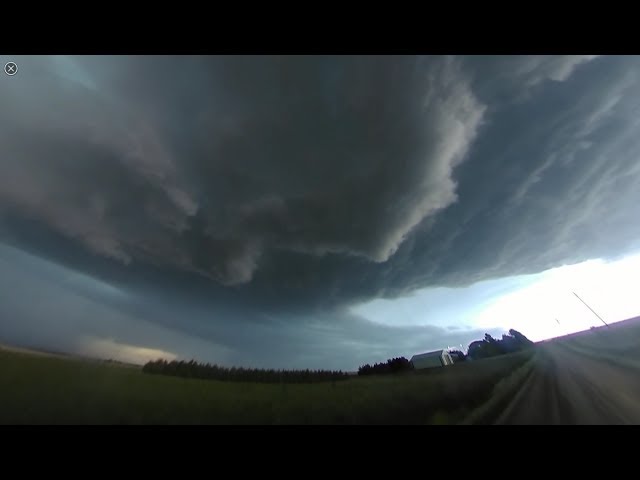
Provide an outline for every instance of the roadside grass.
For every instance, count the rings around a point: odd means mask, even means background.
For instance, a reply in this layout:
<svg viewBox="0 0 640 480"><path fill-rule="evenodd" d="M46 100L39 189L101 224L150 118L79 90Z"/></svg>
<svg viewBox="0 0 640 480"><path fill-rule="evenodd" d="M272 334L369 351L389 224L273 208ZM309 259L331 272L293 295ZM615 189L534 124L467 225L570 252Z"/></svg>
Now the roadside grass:
<svg viewBox="0 0 640 480"><path fill-rule="evenodd" d="M535 356L531 356L528 360L502 379L496 384L486 402L480 405L459 422L464 425L491 424L502 414L516 396L532 373L535 360Z"/></svg>

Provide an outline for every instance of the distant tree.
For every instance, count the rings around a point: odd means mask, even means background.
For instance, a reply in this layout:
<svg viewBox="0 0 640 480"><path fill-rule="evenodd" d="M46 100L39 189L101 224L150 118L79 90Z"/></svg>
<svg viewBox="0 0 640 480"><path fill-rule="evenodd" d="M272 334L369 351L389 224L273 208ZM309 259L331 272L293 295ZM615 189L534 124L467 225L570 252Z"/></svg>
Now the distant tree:
<svg viewBox="0 0 640 480"><path fill-rule="evenodd" d="M514 352L529 348L535 344L518 331L511 329L508 334L503 334L500 340L493 338L490 334L486 333L484 339L472 342L469 346L467 353L468 357L472 360L491 357Z"/></svg>
<svg viewBox="0 0 640 480"><path fill-rule="evenodd" d="M514 329L510 329L509 334L517 340L518 344L524 348L530 347L534 345L534 343L518 331Z"/></svg>
<svg viewBox="0 0 640 480"><path fill-rule="evenodd" d="M358 375L362 376L364 375L393 374L405 372L413 370L413 365L409 360L404 357L388 359L385 363L375 363L372 367L370 364L366 364L358 368Z"/></svg>
<svg viewBox="0 0 640 480"><path fill-rule="evenodd" d="M455 364L456 363L462 362L466 360L466 356L462 351L458 350L451 350L449 352Z"/></svg>
<svg viewBox="0 0 640 480"><path fill-rule="evenodd" d="M468 348L467 355L473 359L478 359L486 357L486 347L485 349L486 342L483 340L479 340L477 341L471 342Z"/></svg>

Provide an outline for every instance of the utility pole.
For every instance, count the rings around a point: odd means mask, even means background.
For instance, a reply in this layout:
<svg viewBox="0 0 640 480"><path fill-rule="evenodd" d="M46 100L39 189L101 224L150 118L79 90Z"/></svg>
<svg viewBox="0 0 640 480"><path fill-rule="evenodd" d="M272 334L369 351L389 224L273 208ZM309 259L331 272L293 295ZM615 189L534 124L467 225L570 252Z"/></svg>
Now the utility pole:
<svg viewBox="0 0 640 480"><path fill-rule="evenodd" d="M604 325L608 327L609 326L591 307L574 292L572 292L586 307L604 323Z"/></svg>

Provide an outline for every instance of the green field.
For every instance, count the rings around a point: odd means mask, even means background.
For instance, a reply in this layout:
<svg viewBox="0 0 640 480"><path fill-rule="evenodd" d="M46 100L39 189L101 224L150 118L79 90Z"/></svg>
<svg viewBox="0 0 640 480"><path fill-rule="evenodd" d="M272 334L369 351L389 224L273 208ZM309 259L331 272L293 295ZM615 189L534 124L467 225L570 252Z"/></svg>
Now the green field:
<svg viewBox="0 0 640 480"><path fill-rule="evenodd" d="M140 369L99 362L33 355L0 350L0 424L429 424L458 423L466 419L495 396L495 387L502 380L501 384L531 357L530 351L436 369L421 373L411 373L395 376L359 377L334 383L310 384L266 384L211 381L143 374Z"/></svg>

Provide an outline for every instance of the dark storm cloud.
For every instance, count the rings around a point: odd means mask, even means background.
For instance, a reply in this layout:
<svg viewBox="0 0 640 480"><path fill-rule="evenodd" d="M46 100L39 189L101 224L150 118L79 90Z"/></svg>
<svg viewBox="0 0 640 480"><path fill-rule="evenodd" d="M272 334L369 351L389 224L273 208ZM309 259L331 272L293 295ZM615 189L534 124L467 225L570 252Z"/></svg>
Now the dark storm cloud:
<svg viewBox="0 0 640 480"><path fill-rule="evenodd" d="M254 58L188 59L79 59L62 62L52 59L25 59L20 67L25 80L8 85L3 142L8 152L0 194L4 205L40 220L94 252L124 262L149 261L197 272L225 285L250 283L263 257L278 249L313 256L332 254L360 257L379 264L389 259L416 225L443 210L457 199L451 170L462 161L479 127L484 107L476 101L459 61L451 58L429 60L410 58ZM170 66L180 74L167 75Z"/></svg>
<svg viewBox="0 0 640 480"><path fill-rule="evenodd" d="M152 321L238 346L239 324L250 330L285 322L292 336L303 314L315 318L327 311L360 331L382 331L345 314L344 307L376 297L396 297L428 285L460 286L488 278L535 272L549 267L600 256L615 256L636 247L640 234L637 210L640 169L637 159L640 61L634 57L476 57L472 58L346 57L77 57L18 58L19 76L1 79L0 240L64 264L130 292L140 305L172 303L200 307L209 314L184 318L159 314ZM442 339L460 332L443 330L429 334Z"/></svg>
<svg viewBox="0 0 640 480"><path fill-rule="evenodd" d="M462 220L446 234L451 239L450 252L465 252L460 258L466 264L458 266L453 259L449 275L453 282L465 283L482 278L537 271L564 263L572 263L590 258L619 256L638 246L639 234L637 209L639 176L637 152L639 145L637 135L639 124L637 119L639 83L637 58L604 58L583 66L583 70L569 81L549 86L525 104L494 114L494 126L478 145L467 171L460 171L459 188L461 199L466 191L468 201L454 206L448 214ZM472 169L473 158L485 159L484 172ZM482 180L492 187L475 188Z"/></svg>

